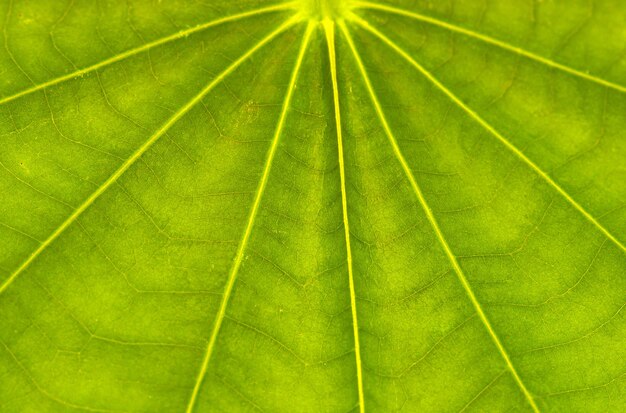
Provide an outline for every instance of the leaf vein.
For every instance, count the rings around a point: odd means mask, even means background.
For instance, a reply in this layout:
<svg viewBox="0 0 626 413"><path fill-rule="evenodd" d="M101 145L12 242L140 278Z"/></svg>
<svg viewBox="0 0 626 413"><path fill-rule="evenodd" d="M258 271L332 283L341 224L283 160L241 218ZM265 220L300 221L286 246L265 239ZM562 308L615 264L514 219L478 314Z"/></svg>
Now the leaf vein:
<svg viewBox="0 0 626 413"><path fill-rule="evenodd" d="M357 8L376 10L391 14L399 15L410 18L479 40L483 42L520 55L545 65L584 79L594 82L621 92L626 93L626 86L621 85L590 74L557 62L509 43L445 21L418 13L391 6L364 1L355 1L353 5Z"/></svg>
<svg viewBox="0 0 626 413"><path fill-rule="evenodd" d="M268 180L270 171L282 132L297 79L312 32L313 26L309 24L304 35L297 60L291 76L276 129L267 157L262 175L241 242L236 253L226 284L220 305L202 363L186 409L187 413L193 412L202 383L206 374L220 329L226 314L226 311L239 270L243 260L244 254ZM276 34L295 23L298 17L294 17L272 34Z"/></svg>
<svg viewBox="0 0 626 413"><path fill-rule="evenodd" d="M555 181L533 161L501 134L491 125L453 93L432 74L421 65L399 46L377 29L364 20L357 16L353 16L353 21L357 24L377 37L385 44L406 60L413 66L451 100L516 156L562 196L568 202L591 223L624 252L626 252L626 246L610 232L585 209L578 203Z"/></svg>
<svg viewBox="0 0 626 413"><path fill-rule="evenodd" d="M4 282L0 286L0 294L2 294L24 270L66 230L86 210L113 184L162 136L213 89L217 85L262 47L295 23L295 19L291 19L265 37L229 66L180 109L140 147L102 184L78 207L71 214Z"/></svg>
<svg viewBox="0 0 626 413"><path fill-rule="evenodd" d="M16 62L8 47L8 43L5 23L5 47L11 59L18 67L25 76L26 76L34 86L0 99L0 105L12 101L21 97L50 87L68 80L73 79L133 56L149 50L155 47L186 37L190 35L218 25L260 15L278 11L288 10L294 8L293 2L289 2L265 7L216 19L153 41L132 49L123 52L90 66L50 80L37 85L20 66Z"/></svg>
<svg viewBox="0 0 626 413"><path fill-rule="evenodd" d="M510 358L477 299L453 252L447 242L417 182L400 149L387 121L362 61L346 25L342 22L340 26L348 43L361 74L364 82L380 121L396 156L404 171L428 220L434 231L437 238L456 273L475 309L523 394L534 412L538 413L539 409L533 397L524 384L512 363Z"/></svg>
<svg viewBox="0 0 626 413"><path fill-rule="evenodd" d="M356 362L358 397L358 404L360 413L364 413L365 409L364 397L362 365L357 312L356 303L356 297L353 268L352 252L351 247L347 200L345 167L340 107L335 44L335 29L334 22L326 18L323 22L328 48L333 92L334 110L336 129L341 192L342 204L342 212L348 269L351 310Z"/></svg>

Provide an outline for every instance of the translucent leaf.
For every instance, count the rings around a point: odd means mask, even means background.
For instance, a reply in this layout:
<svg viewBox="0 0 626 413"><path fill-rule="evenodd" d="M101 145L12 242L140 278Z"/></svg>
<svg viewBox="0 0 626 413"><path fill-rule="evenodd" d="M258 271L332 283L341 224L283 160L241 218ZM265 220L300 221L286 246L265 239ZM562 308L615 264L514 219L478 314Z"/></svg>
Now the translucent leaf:
<svg viewBox="0 0 626 413"><path fill-rule="evenodd" d="M282 3L260 0L170 1L0 0L3 46L0 53L0 411L5 412L448 412L622 412L626 410L626 299L626 9L621 0L510 0L394 1L304 0Z"/></svg>

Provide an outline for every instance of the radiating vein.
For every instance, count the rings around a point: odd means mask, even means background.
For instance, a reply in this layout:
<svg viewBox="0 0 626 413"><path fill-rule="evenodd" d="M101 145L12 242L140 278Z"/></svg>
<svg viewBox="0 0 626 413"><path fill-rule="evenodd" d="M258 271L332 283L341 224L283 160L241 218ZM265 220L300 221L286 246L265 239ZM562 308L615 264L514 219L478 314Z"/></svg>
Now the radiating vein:
<svg viewBox="0 0 626 413"><path fill-rule="evenodd" d="M366 21L355 15L353 21L376 36L406 60L472 118L519 158L539 176L552 187L589 221L617 246L626 253L626 246L610 232L584 208L578 203L558 184L544 171L485 120L453 93L432 74L428 71L399 46L381 32Z"/></svg>
<svg viewBox="0 0 626 413"><path fill-rule="evenodd" d="M328 46L331 76L332 81L338 152L342 202L343 220L346 248L349 282L351 308L356 362L359 409L361 413L365 411L362 369L360 345L354 280L352 255L350 239L350 231L348 215L346 183L343 144L338 82L335 43L335 31L334 24L329 18L323 21Z"/></svg>
<svg viewBox="0 0 626 413"><path fill-rule="evenodd" d="M225 315L226 311L237 276L243 260L244 255L269 177L272 165L283 130L301 66L313 31L313 23L309 23L303 38L295 66L293 70L283 103L277 126L274 134L261 177L242 238L239 244L226 284L220 305L201 366L191 395L186 409L187 413L193 412L202 383L206 374ZM294 22L300 17L296 17L290 21Z"/></svg>
<svg viewBox="0 0 626 413"><path fill-rule="evenodd" d="M114 183L163 135L179 120L199 102L217 85L262 47L297 22L296 18L291 18L261 40L217 76L168 120L146 141L103 183L42 243L6 280L0 287L0 294L2 294L21 273L30 266L33 261L48 247L88 208Z"/></svg>
<svg viewBox="0 0 626 413"><path fill-rule="evenodd" d="M400 149L387 121L360 56L345 23L341 22L340 27L349 44L371 100L390 143L394 153L402 167L418 200L426 215L428 220L434 231L436 236L480 318L523 394L534 411L539 412L537 404L521 379L510 358L478 301L467 279L443 234L436 219L421 190L405 158Z"/></svg>
<svg viewBox="0 0 626 413"><path fill-rule="evenodd" d="M602 85L624 93L626 93L626 86L621 85L567 66L503 41L444 21L433 17L391 6L364 1L356 1L352 4L357 8L362 8L382 11L388 13L404 16L446 29L481 41L498 47L505 50L518 54L550 67L566 72L570 74Z"/></svg>
<svg viewBox="0 0 626 413"><path fill-rule="evenodd" d="M0 99L0 105L24 96L50 87L68 80L76 78L104 67L149 50L156 47L190 35L218 25L260 15L278 11L282 11L296 8L294 2L289 2L261 8L224 17L213 20L156 40L126 51L95 64L87 67L45 82L40 84L36 84L29 88L9 96Z"/></svg>

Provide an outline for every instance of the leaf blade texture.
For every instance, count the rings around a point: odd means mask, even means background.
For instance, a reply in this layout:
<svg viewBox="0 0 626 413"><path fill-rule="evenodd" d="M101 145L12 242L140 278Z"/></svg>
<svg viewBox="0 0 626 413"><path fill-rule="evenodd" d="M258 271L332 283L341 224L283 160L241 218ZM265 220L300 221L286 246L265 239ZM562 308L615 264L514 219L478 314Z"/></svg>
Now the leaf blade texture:
<svg viewBox="0 0 626 413"><path fill-rule="evenodd" d="M626 228L626 12L618 0L533 2L519 1L301 1L117 2L0 1L4 47L0 51L0 194L0 410L10 412L193 412L250 411L619 412L626 408L625 362Z"/></svg>

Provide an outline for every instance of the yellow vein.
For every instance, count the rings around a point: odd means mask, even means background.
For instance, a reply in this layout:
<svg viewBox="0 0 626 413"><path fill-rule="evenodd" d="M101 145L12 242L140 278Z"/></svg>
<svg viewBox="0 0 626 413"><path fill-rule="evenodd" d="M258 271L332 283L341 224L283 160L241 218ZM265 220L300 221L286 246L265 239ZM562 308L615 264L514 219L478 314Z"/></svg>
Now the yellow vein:
<svg viewBox="0 0 626 413"><path fill-rule="evenodd" d="M519 376L500 340L496 334L475 295L455 256L449 246L417 182L400 149L387 121L362 61L351 36L344 23L339 24L348 42L360 71L371 100L395 154L405 173L426 215L428 220L434 231L438 240L446 254L482 322L486 328L493 341L518 385L534 412L539 413L536 403Z"/></svg>
<svg viewBox="0 0 626 413"><path fill-rule="evenodd" d="M335 43L335 30L333 21L329 19L324 19L323 24L328 46L333 93L339 163L343 216L343 223L345 236L348 270L352 320L354 340L358 387L359 412L365 412L362 368L360 346L358 321L357 316L355 287L354 283L353 266L350 237L350 232L348 215L346 183L342 131L339 96Z"/></svg>
<svg viewBox="0 0 626 413"><path fill-rule="evenodd" d="M356 23L373 34L394 50L412 65L424 76L429 80L449 98L492 135L527 165L539 176L551 186L590 222L604 234L609 239L622 250L626 252L626 246L612 234L598 221L578 203L545 172L536 164L503 136L492 126L441 83L438 79L417 62L406 52L394 42L367 22L357 16L352 17Z"/></svg>
<svg viewBox="0 0 626 413"><path fill-rule="evenodd" d="M566 72L570 74L602 85L617 90L626 94L626 87L556 62L529 51L489 36L425 15L391 6L364 1L356 1L352 4L357 8L377 10L411 18L433 25L473 38L523 56L550 67Z"/></svg>
<svg viewBox="0 0 626 413"><path fill-rule="evenodd" d="M194 33L222 24L260 15L278 11L282 11L296 8L293 2L279 4L253 10L213 20L156 40L135 48L126 51L95 64L68 74L31 87L22 91L0 99L0 105L37 91L42 90L60 83L69 80L79 77L91 72L133 56L169 42L186 37Z"/></svg>
<svg viewBox="0 0 626 413"><path fill-rule="evenodd" d="M139 148L95 191L39 246L7 279L0 287L1 295L21 273L48 247L90 206L114 183L162 136L217 85L257 51L274 38L296 23L296 19L290 19L260 41L216 77L199 93L180 109Z"/></svg>
<svg viewBox="0 0 626 413"><path fill-rule="evenodd" d="M267 157L262 175L260 180L242 239L239 244L233 264L228 277L222 299L200 369L185 412L191 413L194 409L201 385L205 377L221 326L225 317L228 304L244 255L245 250L251 234L257 214L268 180L274 157L278 147L278 143L283 130L291 100L295 89L298 76L310 39L314 26L311 21L307 27L287 90L276 129ZM299 15L294 18L299 20Z"/></svg>

